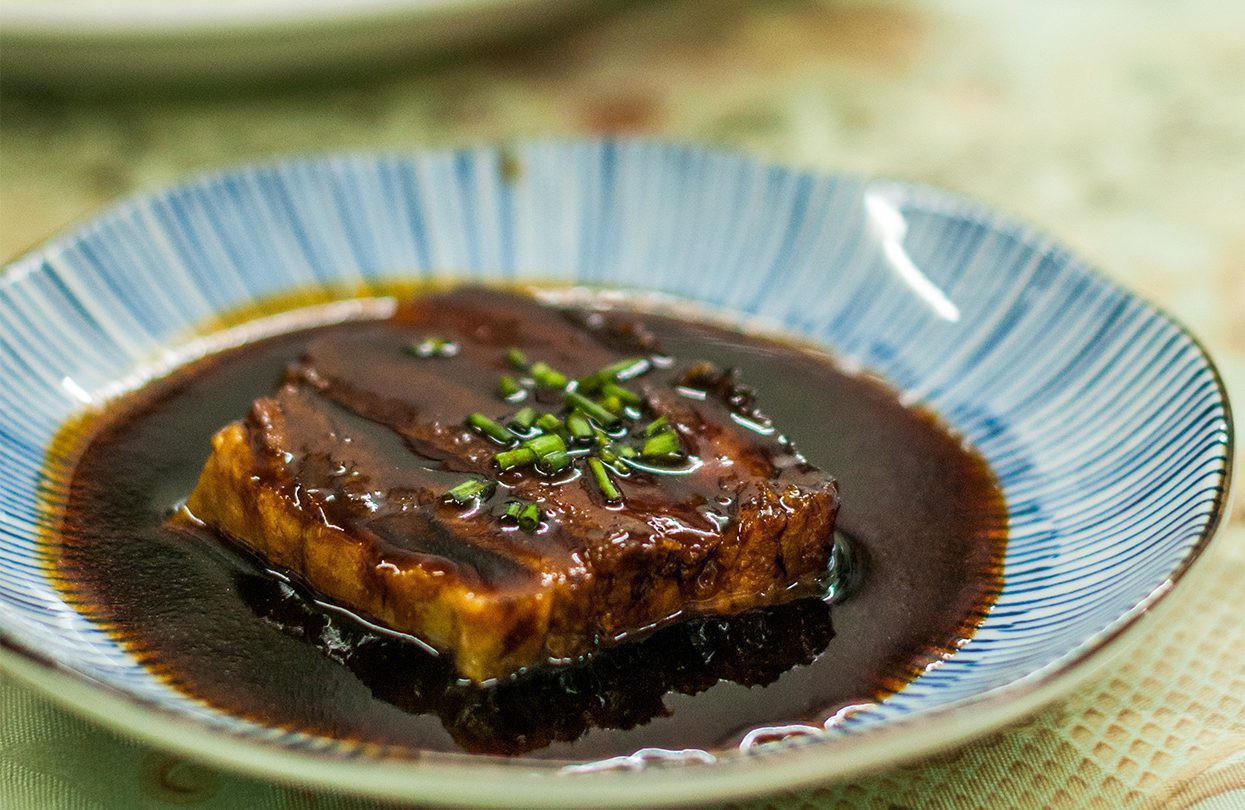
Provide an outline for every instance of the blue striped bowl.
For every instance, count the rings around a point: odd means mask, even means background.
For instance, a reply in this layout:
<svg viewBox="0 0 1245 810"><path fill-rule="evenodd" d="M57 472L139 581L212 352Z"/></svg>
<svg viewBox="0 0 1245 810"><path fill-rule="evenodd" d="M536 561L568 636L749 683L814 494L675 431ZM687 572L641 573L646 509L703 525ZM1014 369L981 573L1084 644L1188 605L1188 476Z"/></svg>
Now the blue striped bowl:
<svg viewBox="0 0 1245 810"><path fill-rule="evenodd" d="M66 705L163 746L250 772L386 797L463 804L644 804L738 796L851 773L944 747L1019 716L1071 686L1176 583L1204 549L1225 507L1232 428L1223 386L1196 340L1152 306L1105 280L1056 244L1005 218L947 193L895 182L818 175L706 150L642 142L541 142L515 148L316 158L214 174L118 206L79 231L16 261L0 282L0 664ZM1000 476L1011 514L1003 594L972 642L881 704L717 757L651 750L605 763L566 765L433 754L416 762L393 760L289 729L261 727L217 711L168 688L63 600L49 580L49 550L41 539L44 471L65 463L48 446L64 421L194 352L197 329L217 315L297 288L362 286L397 276L585 282L662 291L819 342L847 362L887 377L910 400L931 406L985 455Z"/></svg>

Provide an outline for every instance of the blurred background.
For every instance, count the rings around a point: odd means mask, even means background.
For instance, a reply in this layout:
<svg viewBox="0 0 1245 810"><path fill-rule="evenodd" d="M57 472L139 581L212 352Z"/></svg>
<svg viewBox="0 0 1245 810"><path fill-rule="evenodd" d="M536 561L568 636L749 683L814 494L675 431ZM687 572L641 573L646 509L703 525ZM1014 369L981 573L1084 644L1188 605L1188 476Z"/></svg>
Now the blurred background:
<svg viewBox="0 0 1245 810"><path fill-rule="evenodd" d="M1205 341L1240 409L1245 401L1245 4L1235 0L1052 2L762 0L304 0L3 0L0 4L0 255L6 262L119 197L164 185L190 173L285 154L332 150L393 150L549 135L627 134L719 144L801 166L895 176L950 187L1029 220L1173 314ZM762 802L759 806L997 806L1001 795L1021 806L1180 806L1245 797L1245 631L1236 620L1235 637L1153 627L1135 660L1023 724L935 761L843 785ZM168 779L206 806L355 806L209 772L107 736L0 682L0 785L12 774L67 804L162 805ZM1222 575L1181 610L1204 619L1237 604L1245 572L1245 499L1241 497L1216 555ZM98 747L107 768L85 768L55 741Z"/></svg>

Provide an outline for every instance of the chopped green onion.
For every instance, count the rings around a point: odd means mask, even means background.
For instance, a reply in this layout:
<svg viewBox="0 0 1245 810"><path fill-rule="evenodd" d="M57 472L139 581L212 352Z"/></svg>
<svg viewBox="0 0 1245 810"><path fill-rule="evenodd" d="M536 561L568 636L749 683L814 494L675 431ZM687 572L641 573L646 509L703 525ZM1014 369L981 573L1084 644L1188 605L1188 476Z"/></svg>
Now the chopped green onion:
<svg viewBox="0 0 1245 810"><path fill-rule="evenodd" d="M619 417L596 402L576 392L568 392L565 397L567 405L573 408L577 408L590 418L603 426L608 427L618 424Z"/></svg>
<svg viewBox="0 0 1245 810"><path fill-rule="evenodd" d="M537 417L537 411L533 408L529 406L521 409L513 415L509 421L508 426L513 430L517 430L524 433L528 432L531 428Z"/></svg>
<svg viewBox="0 0 1245 810"><path fill-rule="evenodd" d="M600 459L607 463L615 463L618 459L618 455L608 446L598 449L598 455Z"/></svg>
<svg viewBox="0 0 1245 810"><path fill-rule="evenodd" d="M612 379L629 379L640 375L648 371L651 366L650 360L642 358L628 358L608 365L598 372L607 376Z"/></svg>
<svg viewBox="0 0 1245 810"><path fill-rule="evenodd" d="M546 433L559 433L564 427L562 420L553 414L543 414L535 422L536 426Z"/></svg>
<svg viewBox="0 0 1245 810"><path fill-rule="evenodd" d="M578 378L576 382L575 390L585 394L591 394L595 393L599 390L602 382L598 376L594 373L585 377Z"/></svg>
<svg viewBox="0 0 1245 810"><path fill-rule="evenodd" d="M618 379L629 379L640 375L649 370L650 365L649 361L639 358L630 358L612 363L583 378L579 382L579 390L591 393Z"/></svg>
<svg viewBox="0 0 1245 810"><path fill-rule="evenodd" d="M568 383L568 378L563 374L553 369L543 362L536 362L530 367L529 372L540 386L553 389L560 389L565 388Z"/></svg>
<svg viewBox="0 0 1245 810"><path fill-rule="evenodd" d="M667 430L648 438L644 443L640 453L643 458L655 458L668 456L678 453L681 449L679 439L675 432Z"/></svg>
<svg viewBox="0 0 1245 810"><path fill-rule="evenodd" d="M632 459L638 456L640 454L634 448L628 445L623 445L618 447L617 452L620 457L624 459Z"/></svg>
<svg viewBox="0 0 1245 810"><path fill-rule="evenodd" d="M565 452L567 448L561 436L556 433L546 433L525 441L524 446L533 451L540 461L550 454L557 452Z"/></svg>
<svg viewBox="0 0 1245 810"><path fill-rule="evenodd" d="M550 474L558 472L571 465L572 459L569 453L564 450L552 452L540 457L537 463L539 468L544 472Z"/></svg>
<svg viewBox="0 0 1245 810"><path fill-rule="evenodd" d="M508 363L515 368L519 370L527 370L529 364L526 356L522 351L517 348L512 348L508 350L506 357Z"/></svg>
<svg viewBox="0 0 1245 810"><path fill-rule="evenodd" d="M509 500L505 505L500 517L514 519L518 524L520 529L526 532L534 531L539 525L542 516L541 511L535 503L518 500Z"/></svg>
<svg viewBox="0 0 1245 810"><path fill-rule="evenodd" d="M598 458L589 458L588 464L598 488L606 499L611 501L620 499L621 495L606 469L605 464Z"/></svg>
<svg viewBox="0 0 1245 810"><path fill-rule="evenodd" d="M650 437L664 431L670 423L666 416L662 416L650 422L645 428L644 435Z"/></svg>
<svg viewBox="0 0 1245 810"><path fill-rule="evenodd" d="M446 498L460 505L466 505L478 499L485 498L492 493L495 486L495 482L478 479L468 479L451 488L446 494Z"/></svg>
<svg viewBox="0 0 1245 810"><path fill-rule="evenodd" d="M539 527L542 515L540 508L534 503L528 502L521 510L517 517L518 523L521 530L530 533Z"/></svg>
<svg viewBox="0 0 1245 810"><path fill-rule="evenodd" d="M615 415L621 414L625 408L620 398L611 395L604 398L601 402L602 407L609 412Z"/></svg>
<svg viewBox="0 0 1245 810"><path fill-rule="evenodd" d="M557 433L546 433L524 442L524 446L532 451L536 456L536 462L542 471L549 473L558 472L571 464L571 459L567 452L565 443L561 435Z"/></svg>
<svg viewBox="0 0 1245 810"><path fill-rule="evenodd" d="M458 353L459 348L456 343L441 337L432 336L415 343L410 344L407 349L408 353L420 358L439 357L452 357Z"/></svg>
<svg viewBox="0 0 1245 810"><path fill-rule="evenodd" d="M520 447L512 450L499 452L494 455L494 460L500 470L508 470L536 463L537 456L534 451L526 447Z"/></svg>
<svg viewBox="0 0 1245 810"><path fill-rule="evenodd" d="M525 390L514 377L507 375L503 375L499 378L498 387L498 392L502 398L508 400L513 398L517 395L524 393Z"/></svg>
<svg viewBox="0 0 1245 810"><path fill-rule="evenodd" d="M510 443L514 437L505 427L483 414L476 412L467 417L467 423L480 432L501 443Z"/></svg>
<svg viewBox="0 0 1245 810"><path fill-rule="evenodd" d="M616 398L626 405L636 406L640 405L642 401L641 397L637 394L612 382L609 382L602 386L601 392L607 397L612 397Z"/></svg>
<svg viewBox="0 0 1245 810"><path fill-rule="evenodd" d="M594 435L594 430L587 418L580 411L573 411L566 417L566 425L572 437L577 441L583 442L592 440Z"/></svg>

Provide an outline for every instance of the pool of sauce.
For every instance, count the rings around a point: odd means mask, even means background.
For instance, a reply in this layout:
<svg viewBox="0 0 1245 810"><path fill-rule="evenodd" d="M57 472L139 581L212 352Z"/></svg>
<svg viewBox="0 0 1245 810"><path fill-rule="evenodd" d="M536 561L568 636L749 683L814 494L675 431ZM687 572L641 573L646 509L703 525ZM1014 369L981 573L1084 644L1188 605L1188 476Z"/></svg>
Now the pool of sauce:
<svg viewBox="0 0 1245 810"><path fill-rule="evenodd" d="M385 746L392 752L452 751L584 761L626 754L645 748L714 750L735 746L750 730L801 722L820 722L843 706L878 700L900 688L971 635L999 593L1007 521L1003 497L986 462L928 413L901 405L896 393L875 380L842 372L826 354L678 317L641 316L663 351L682 361L705 360L740 370L742 380L759 392L758 404L811 462L839 479L842 503L837 526L852 552L839 601L808 599L730 619L708 619L682 623L600 655L588 665L536 672L491 688L459 682L448 662L406 639L369 626L210 532L174 528L166 519L193 487L215 430L246 412L254 398L267 394L312 339L367 329L366 321L332 324L272 337L209 356L120 400L63 439L80 447L56 537L59 582L70 602L110 629L145 665L176 688L223 710L264 723Z"/></svg>

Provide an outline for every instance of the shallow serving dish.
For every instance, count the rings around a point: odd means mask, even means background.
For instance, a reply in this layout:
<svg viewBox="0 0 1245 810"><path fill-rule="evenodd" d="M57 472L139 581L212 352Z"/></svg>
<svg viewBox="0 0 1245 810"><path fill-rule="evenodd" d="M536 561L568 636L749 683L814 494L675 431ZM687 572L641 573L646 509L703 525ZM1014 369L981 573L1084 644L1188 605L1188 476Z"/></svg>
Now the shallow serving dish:
<svg viewBox="0 0 1245 810"><path fill-rule="evenodd" d="M895 182L818 175L700 149L643 142L564 142L404 155L313 158L210 175L115 208L85 228L13 263L0 282L0 666L66 706L155 743L219 765L307 785L415 801L483 805L648 804L736 797L841 776L929 753L1010 721L1066 691L1099 666L1203 552L1225 508L1231 453L1231 420L1222 383L1196 340L1159 311L1099 276L1066 251L1026 228L948 193ZM553 281L657 291L691 301L700 308L823 344L846 363L883 376L910 400L928 405L986 456L1001 480L1011 514L1004 591L972 641L879 705L834 716L823 726L792 726L723 755L649 750L607 762L565 764L438 753L413 761L387 760L372 750L235 719L171 690L64 600L50 579L45 473L66 462L47 449L65 420L208 348L221 316L292 291L365 295L397 278Z"/></svg>

